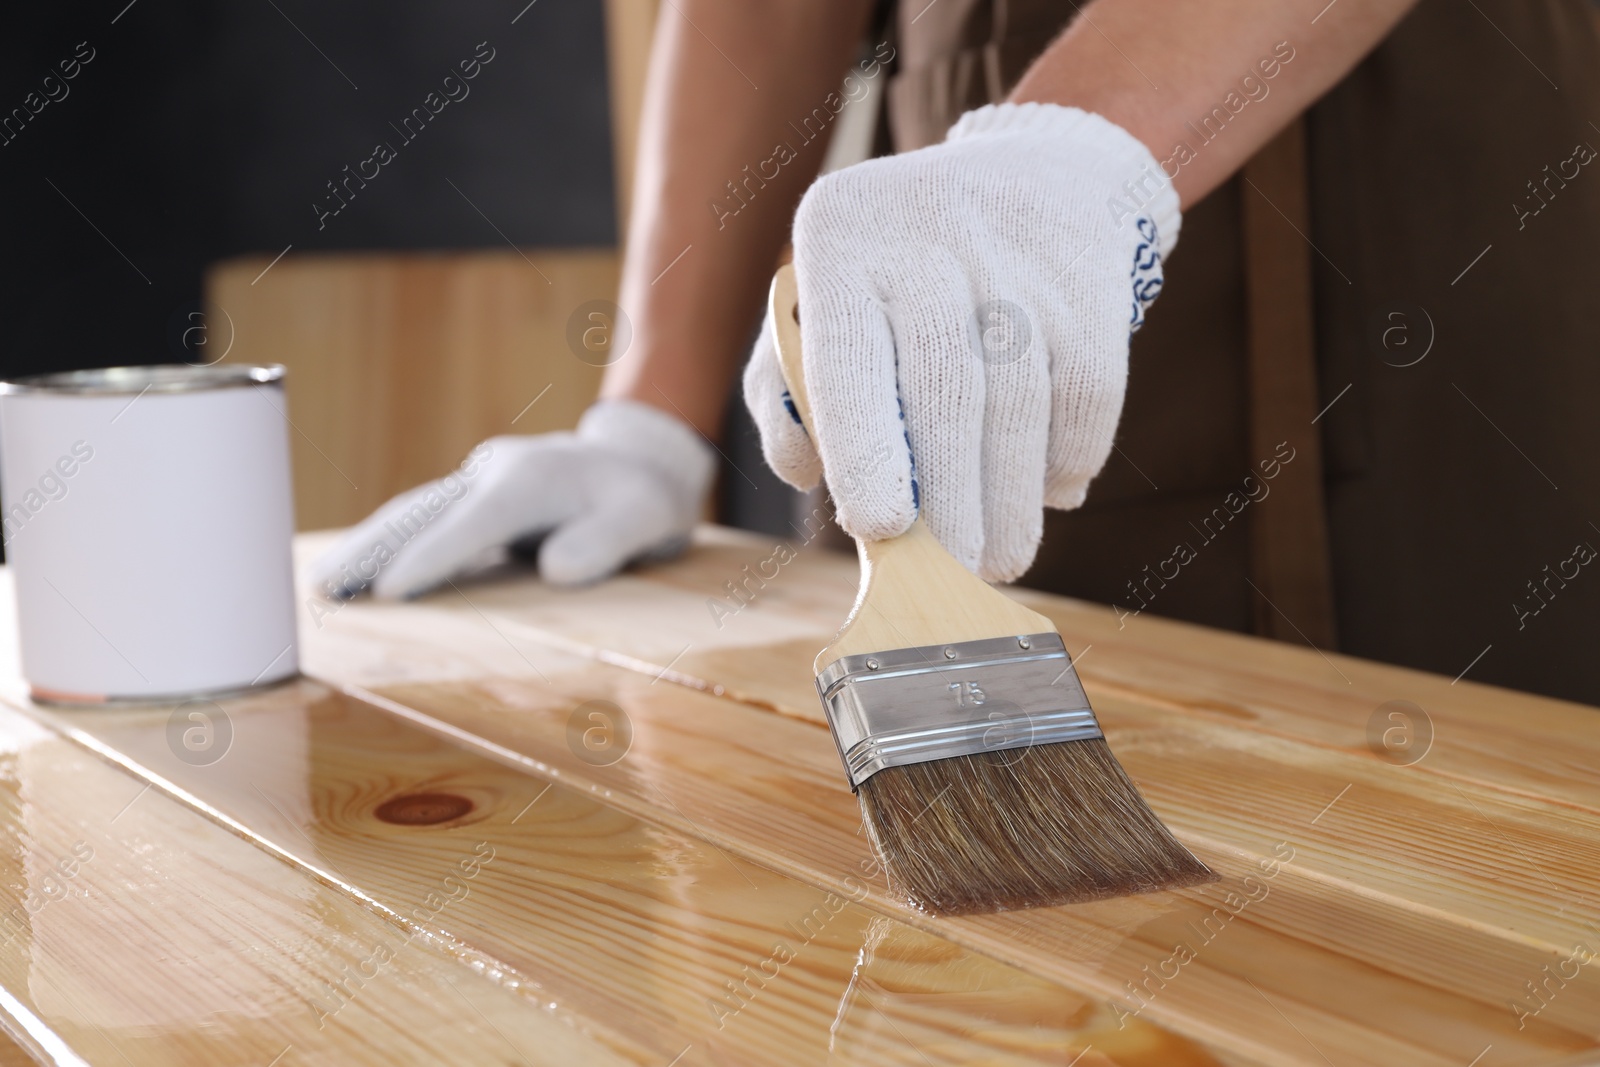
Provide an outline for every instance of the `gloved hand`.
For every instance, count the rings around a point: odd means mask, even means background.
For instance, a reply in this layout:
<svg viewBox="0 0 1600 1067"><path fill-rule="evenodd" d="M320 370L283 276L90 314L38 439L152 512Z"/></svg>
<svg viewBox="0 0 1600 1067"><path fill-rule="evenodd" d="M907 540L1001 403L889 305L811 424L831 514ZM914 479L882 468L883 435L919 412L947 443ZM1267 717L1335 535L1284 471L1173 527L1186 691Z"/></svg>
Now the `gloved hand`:
<svg viewBox="0 0 1600 1067"><path fill-rule="evenodd" d="M767 322L745 372L745 394L772 469L797 489L814 487L824 468L841 527L858 538L879 539L902 533L920 511L938 540L969 568L990 581L1013 580L1030 566L1042 535L1043 507L1076 508L1109 454L1124 397L1129 339L1162 285L1161 259L1175 246L1181 220L1176 194L1146 147L1123 129L1097 115L1052 104L996 104L965 114L940 145L851 166L819 179L799 205L793 231L806 380L814 415L815 447L791 411Z"/></svg>
<svg viewBox="0 0 1600 1067"><path fill-rule="evenodd" d="M321 590L343 597L369 587L380 597L408 597L427 591L501 546L549 531L538 552L541 577L554 584L571 585L598 580L640 557L665 558L681 550L699 514L714 471L714 453L696 431L676 418L644 404L622 400L597 403L584 414L575 433L496 437L477 446L454 473L395 497L349 531L313 565L312 578Z"/></svg>

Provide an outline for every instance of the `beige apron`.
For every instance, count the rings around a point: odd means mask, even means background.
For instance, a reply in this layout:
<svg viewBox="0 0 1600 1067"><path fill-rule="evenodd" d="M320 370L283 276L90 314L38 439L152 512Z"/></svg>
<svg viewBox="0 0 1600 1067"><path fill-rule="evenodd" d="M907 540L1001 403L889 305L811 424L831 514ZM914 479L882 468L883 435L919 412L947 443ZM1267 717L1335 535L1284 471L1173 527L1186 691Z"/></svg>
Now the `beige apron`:
<svg viewBox="0 0 1600 1067"><path fill-rule="evenodd" d="M1600 574L1573 562L1600 539L1600 317L1593 311L1600 274L1600 160L1583 164L1584 145L1600 148L1600 110L1600 15L1589 0L1426 0L1308 116L1316 355L1327 516L1340 649L1455 676L1471 663L1470 678L1600 703L1600 658L1592 651L1600 613ZM1261 605L1252 587L1249 524L1206 521L1266 456L1250 455L1241 194L1237 179L1186 212L1181 245L1169 262L1163 295L1133 343L1129 390L1115 452L1078 512L1048 512L1045 544L1026 584L1119 606L1132 627L1141 611L1249 631ZM888 125L896 151L936 142L962 111L1000 98L1077 10L1061 0L907 0L898 11L898 69L889 89ZM1196 550L1174 579L1154 582L1181 543Z"/></svg>

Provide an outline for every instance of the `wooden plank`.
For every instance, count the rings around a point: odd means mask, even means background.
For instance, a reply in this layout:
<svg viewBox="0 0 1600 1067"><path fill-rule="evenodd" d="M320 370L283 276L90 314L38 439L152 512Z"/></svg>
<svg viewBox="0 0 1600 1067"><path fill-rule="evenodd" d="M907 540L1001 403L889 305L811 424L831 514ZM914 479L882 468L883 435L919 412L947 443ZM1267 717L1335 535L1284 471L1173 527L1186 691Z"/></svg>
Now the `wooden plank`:
<svg viewBox="0 0 1600 1067"><path fill-rule="evenodd" d="M542 1007L539 999L493 979L331 886L269 854L11 710L0 709L0 977L2 1028L21 1035L41 1054L67 1049L61 1061L125 1065L412 1064L556 1061L607 1064L660 1062L610 1033L604 1019L579 1018L572 1003ZM418 882L437 881L453 868L445 863L418 871Z"/></svg>
<svg viewBox="0 0 1600 1067"><path fill-rule="evenodd" d="M1307 650L1231 636L1154 617L1134 619L1121 629L1115 614L1020 592L1019 598L1053 619L1071 646L1094 648L1083 669L1095 679L1090 693L1119 694L1240 729L1268 733L1370 760L1378 764L1600 813L1600 742L1595 708L1336 655L1324 659ZM1409 750L1387 744L1383 731L1409 723L1395 741L1410 740Z"/></svg>
<svg viewBox="0 0 1600 1067"><path fill-rule="evenodd" d="M43 1049L39 1049L37 1054L31 1053L20 1042L26 1042L26 1037L19 1034L18 1040L14 1040L3 1031L7 1020L0 1014L0 1067L32 1067L36 1064L44 1064L49 1067L50 1062Z"/></svg>
<svg viewBox="0 0 1600 1067"><path fill-rule="evenodd" d="M631 205L642 107L648 63L660 0L605 0L608 82L612 130L613 162L619 240L625 237Z"/></svg>
<svg viewBox="0 0 1600 1067"><path fill-rule="evenodd" d="M1124 983L1171 956L1174 937L1211 937L1211 907L1268 892L1185 972L1185 981L1163 992L1151 1018L1194 1036L1223 1041L1205 1030L1209 1018L1239 1019L1241 996L1267 1014L1247 983L1254 981L1296 1008L1320 1012L1326 1035L1298 1020L1331 1055L1354 1034L1362 1040L1344 1050L1366 1062L1426 1062L1405 1040L1432 1025L1449 1048L1441 1063L1494 1042L1506 1050L1518 1047L1518 1021L1506 1005L1546 962L1563 957L1597 915L1592 907L1557 915L1558 903L1580 901L1596 861L1593 822L1575 827L1550 811L1518 811L1470 789L1454 802L1403 778L1340 776L1352 767L1326 767L1279 740L1218 738L1214 727L1187 730L1170 715L1142 723L1136 709L1104 709L1112 743L1161 816L1224 877L1223 885L1160 902L1148 899L936 925L941 933L1030 970L1132 1004ZM660 688L619 671L561 696L535 680L511 680L390 687L391 698L646 806L663 806L640 781L672 780L671 807L726 846L835 887L865 858L853 802L838 783L838 760L822 731L713 698ZM559 726L580 700L611 700L629 715L638 749L615 768L589 768L560 741ZM1572 983L1538 1018L1571 1031L1540 1036L1556 1048L1581 1047L1600 1002L1592 983ZM1275 878L1264 880L1261 865L1290 852L1294 857ZM1237 795L1225 810L1190 798ZM1183 751L1194 763L1173 774L1170 752ZM1085 944L1110 946L1104 955L1082 959ZM1429 838L1429 858L1418 860L1418 843ZM1508 881L1526 902L1505 900ZM1528 1063L1547 1047L1522 1048Z"/></svg>
<svg viewBox="0 0 1600 1067"><path fill-rule="evenodd" d="M1583 709L1341 659L1336 666L1302 650L1138 618L1121 634L1109 613L1039 596L1029 601L1049 613L1093 621L1101 638L1126 649L1130 661L1166 661L1188 643L1206 681L1225 690L1240 676L1283 721L1266 730L1222 704L1197 711L1141 678L1142 691L1115 682L1092 691L1116 750L1166 820L1233 883L1283 843L1296 857L1227 942L1183 973L1198 976L1151 1007L1152 1017L1184 1033L1225 1044L1215 1031L1264 974L1319 1047L1367 1062L1466 1062L1487 1044L1519 1049L1525 1063L1592 1046L1586 1022L1597 1014L1593 989L1575 981L1523 1028L1509 1004L1544 967L1560 959L1595 912L1583 897L1596 869L1594 812L1496 785L1492 768L1466 763L1467 775L1390 765L1360 743L1343 752L1292 737L1300 703L1317 703L1352 670L1351 686L1396 679L1425 690L1451 693L1467 714L1435 710L1450 725L1487 732L1486 710L1510 700L1569 730L1552 738L1530 731L1530 745L1594 744L1594 722ZM826 633L807 620L832 596L842 608L851 591L836 560L796 562L721 629L695 620L716 575L746 573L721 551L739 539L720 538L686 563L609 583L593 594L603 607L527 584L482 585L404 610L353 604L337 630L361 622L389 652L441 638L441 619L479 615L480 646L490 629L520 650L509 677L469 688L457 682L387 688L405 703L621 794L632 776L580 766L528 719L542 707L559 717L594 689L557 693L525 679L556 669L531 642L606 640L618 662L675 664L672 673L788 714L787 722L720 700L653 695L642 704L619 701L636 723L648 715L660 776L678 770L675 803L728 845L826 885L862 854L853 810L825 735L803 723L816 716L807 663ZM1057 909L1047 922L1021 915L938 925L942 934L1058 980L1117 996L1116 974L1136 977L1172 952L1132 934L1154 915L1116 910L1143 905L1117 901L1117 908ZM1110 969L1083 966L1074 947L1112 939L1131 953ZM340 663L371 681L383 669L351 642L341 646ZM1201 893L1178 910L1201 923L1210 905ZM1443 1044L1423 1053L1410 1045L1420 1024ZM672 693L645 677L632 682L652 694ZM1290 1056L1288 1044L1269 1045L1253 1054ZM672 726L697 723L692 737ZM1283 1042L1302 1040L1283 1026Z"/></svg>
<svg viewBox="0 0 1600 1067"><path fill-rule="evenodd" d="M1600 745L1595 708L1274 642L1015 588L1009 594L1053 621L1076 656L1077 670L1092 700L1120 696L1235 728L1267 733L1404 769L1600 812ZM794 543L792 560L777 568L774 541L721 528L702 528L692 554L670 566L631 572L586 591L550 590L522 569L405 607L351 603L336 626L307 591L307 670L356 685L532 672L500 635L484 643L481 610L490 613L508 634L654 672L670 666L667 677L822 722L809 676L766 675L758 692L738 682L744 651L793 644L797 652L820 649L843 619L856 590L854 557ZM1385 748L1383 731L1398 724L1387 717L1393 709L1410 718L1412 739L1428 741L1425 754ZM327 535L307 535L298 542L302 562L314 554Z"/></svg>
<svg viewBox="0 0 1600 1067"><path fill-rule="evenodd" d="M286 256L264 273L272 257L245 257L214 265L205 280L210 344L228 345L228 362L282 362L289 370L286 381L298 523L302 529L350 524L404 489L448 473L477 442L500 433L530 433L571 428L598 390L600 369L576 358L568 341L568 320L588 300L614 301L619 257L612 249Z"/></svg>
<svg viewBox="0 0 1600 1067"><path fill-rule="evenodd" d="M180 756L167 733L171 710L37 714L119 754L154 783L232 822L324 878L391 910L435 888L426 873L444 868L472 840L489 842L495 858L468 895L421 923L444 944L478 955L493 972L605 1022L632 1048L646 1049L662 1063L819 1063L831 1053L859 1063L1062 1063L1094 1046L1082 1063L1248 1064L1249 1056L1220 1057L1143 1019L1119 1020L1108 1005L861 906L866 888L855 878L824 888L762 868L696 831L696 821L676 805L672 775L636 783L654 795L649 823L609 803L610 791L591 784L556 784L442 741L433 732L307 681L208 711L232 737L224 756L202 767Z"/></svg>

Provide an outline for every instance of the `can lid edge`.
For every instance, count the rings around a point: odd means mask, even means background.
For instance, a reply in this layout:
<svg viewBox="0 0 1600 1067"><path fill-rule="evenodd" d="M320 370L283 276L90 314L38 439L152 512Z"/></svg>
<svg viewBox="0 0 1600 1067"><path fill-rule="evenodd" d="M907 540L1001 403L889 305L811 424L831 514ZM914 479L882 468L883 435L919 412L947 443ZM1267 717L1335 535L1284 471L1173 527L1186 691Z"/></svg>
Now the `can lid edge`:
<svg viewBox="0 0 1600 1067"><path fill-rule="evenodd" d="M0 396L30 394L85 395L132 395L146 393L180 393L279 383L284 377L287 369L281 364L234 364L226 365L158 364L146 366L126 366L86 369L27 376L0 382Z"/></svg>

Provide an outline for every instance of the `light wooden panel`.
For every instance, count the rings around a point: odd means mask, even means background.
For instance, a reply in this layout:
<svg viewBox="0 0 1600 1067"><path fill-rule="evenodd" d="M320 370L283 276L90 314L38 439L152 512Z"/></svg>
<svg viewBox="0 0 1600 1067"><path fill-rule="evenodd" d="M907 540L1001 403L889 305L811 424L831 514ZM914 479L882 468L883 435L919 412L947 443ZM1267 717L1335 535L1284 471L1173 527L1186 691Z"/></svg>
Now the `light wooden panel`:
<svg viewBox="0 0 1600 1067"><path fill-rule="evenodd" d="M1172 829L1223 877L1217 886L1061 908L950 920L920 915L889 896L860 836L857 810L819 716L808 661L842 617L855 589L852 562L808 547L779 566L767 540L705 529L686 558L580 590L549 590L524 570L503 569L411 603L305 604L304 661L312 670L383 689L378 706L305 682L225 705L236 733L227 757L205 768L177 759L162 711L49 713L48 720L255 842L263 855L385 918L421 894L454 841L491 840L497 858L467 897L419 923L441 944L540 1003L553 1001L609 1052L658 1063L921 1063L1240 1064L1571 1065L1600 1063L1600 991L1589 967L1546 987L1539 1012L1519 1019L1511 1005L1581 945L1600 941L1600 803L1584 775L1600 742L1595 710L1143 617L1122 625L1112 611L1036 594L1017 595L1061 624L1115 752ZM830 893L851 901L730 1021L706 1003ZM1433 748L1419 763L1398 767L1366 739L1369 715L1395 696L1417 701L1433 721ZM572 735L573 714L593 700L611 701L632 726L632 747L617 762L599 766ZM397 826L375 817L382 804L422 792L467 799L473 807L432 826ZM49 766L39 777L56 789L79 779L76 766Z"/></svg>
<svg viewBox="0 0 1600 1067"><path fill-rule="evenodd" d="M641 116L649 56L660 0L605 0L608 77L619 238L625 235L630 211Z"/></svg>
<svg viewBox="0 0 1600 1067"><path fill-rule="evenodd" d="M16 1019L0 1011L0 1067L33 1067L37 1064L54 1067L56 1058L43 1046L34 1040ZM15 1033L14 1037L5 1030L8 1026Z"/></svg>
<svg viewBox="0 0 1600 1067"><path fill-rule="evenodd" d="M588 300L615 300L618 256L611 250L507 250L463 253L325 255L241 258L218 264L207 273L209 344L227 347L226 363L281 362L288 367L287 385L298 527L312 529L353 523L395 493L448 472L478 441L497 434L570 428L598 390L600 370L579 360L568 345L568 320Z"/></svg>
<svg viewBox="0 0 1600 1067"><path fill-rule="evenodd" d="M32 1067L37 1060L4 1033L0 1031L0 1067Z"/></svg>
<svg viewBox="0 0 1600 1067"><path fill-rule="evenodd" d="M1524 1027L1509 1006L1516 996L1537 1007L1524 987L1599 929L1600 913L1587 895L1600 865L1600 806L1582 768L1600 742L1594 710L1532 697L1157 620L1136 619L1123 631L1109 610L1031 594L1029 604L1061 620L1114 748L1164 819L1226 879L1218 890L934 924L943 935L1062 983L1112 996L1172 953L1162 942L1200 921L1286 846L1295 854L1262 897L1153 1002L1143 1016L1214 1046L1276 1062L1316 1062L1305 1037L1337 1063L1465 1063L1491 1045L1511 1063L1542 1063L1596 1046L1590 1023L1600 1012L1592 977L1572 981ZM806 550L731 618L707 604L772 554L767 542L715 531L683 563L624 576L580 595L501 578L405 607L354 603L307 646L308 661L374 683L387 673L390 697L649 808L662 805L638 779L673 782L673 803L706 834L794 875L832 886L865 852L831 744L819 728L808 662L852 597L851 563ZM595 771L564 750L557 724L578 700L599 696L619 702L651 743L618 767ZM1417 766L1394 766L1367 746L1369 714L1396 696L1417 700L1433 716L1435 747ZM637 668L636 682L596 678L575 687L540 643ZM749 702L679 694L652 680L662 675ZM465 685L463 676L488 671L503 677Z"/></svg>
<svg viewBox="0 0 1600 1067"><path fill-rule="evenodd" d="M1149 615L1119 618L1114 609L1013 587L1008 594L1052 620L1061 632L1090 697L1130 699L1197 718L1350 754L1401 773L1412 771L1600 810L1600 711L1594 708L1349 657L1219 631ZM825 644L855 596L857 569L854 557L804 546L779 568L774 540L723 528L702 527L693 553L672 565L626 573L585 591L556 590L540 585L524 570L462 587L478 606L493 606L510 633L654 673L670 666L666 678L714 689L822 723L809 672L768 672L752 690L739 668L752 650L804 658ZM327 677L369 685L532 672L499 637L470 650L448 636L421 642L411 612L431 611L429 627L459 615L462 633L485 624L452 592L409 606L353 602L340 626L305 621L314 637L302 651L309 670ZM1397 766L1369 744L1368 723L1391 701L1406 701L1420 709L1416 724L1432 733L1432 747L1414 767ZM299 539L296 558L307 562L328 539L319 535Z"/></svg>
<svg viewBox="0 0 1600 1067"><path fill-rule="evenodd" d="M185 1065L518 1063L654 1064L656 1059L609 1032L604 1020L577 1020L571 1004L548 1007L485 976L397 922L379 916L345 893L286 863L10 710L0 708L0 905L9 920L1 933L0 984L16 1004L0 1009L10 1030L23 1029L22 1012L89 1064ZM453 871L456 853L441 849L434 866L417 871L419 885Z"/></svg>
<svg viewBox="0 0 1600 1067"><path fill-rule="evenodd" d="M1302 751L1280 743L1258 751L1217 738L1218 731L1187 732L1170 718L1141 723L1136 710L1106 708L1110 739L1163 818L1225 878L1217 888L1097 906L933 925L942 933L1045 976L1127 1000L1123 983L1172 954L1172 938L1191 940L1210 909L1270 888L1216 945L1207 945L1148 1016L1195 1035L1271 1012L1250 993L1248 979L1263 983L1288 1006L1322 1013L1321 1025L1306 1023L1316 1042L1393 1063L1412 1033L1421 1039L1520 1047L1517 1024L1497 995L1514 996L1519 975L1538 975L1546 960L1565 954L1589 910L1556 915L1556 901L1579 901L1585 885L1572 867L1595 864L1594 820L1572 824L1469 789L1453 803L1343 766L1308 766ZM534 680L399 686L385 691L397 701L663 814L676 814L745 854L835 887L866 857L854 804L838 783L838 760L821 731L708 697L690 698L637 679L595 677L584 685L560 678L565 696ZM561 725L580 700L616 702L632 720L638 750L614 768L589 768L562 744ZM1600 992L1575 982L1540 1018L1570 1032L1521 1046L1525 1056L1575 1038L1600 1011ZM1509 871L1499 837L1483 838L1498 827L1539 867ZM1205 754L1205 765L1174 776L1168 766L1172 750ZM1420 837L1453 869L1431 874L1417 852ZM1239 776L1255 783L1227 804L1195 800L1225 794ZM1281 844L1293 857L1273 879L1261 875ZM874 904L895 909L874 878ZM1346 785L1352 788L1326 816L1317 815ZM1219 1017L1237 993L1251 1001ZM1262 810L1262 797L1276 798L1275 810ZM1508 906L1508 893L1530 903Z"/></svg>
<svg viewBox="0 0 1600 1067"><path fill-rule="evenodd" d="M326 879L402 914L443 887L437 874L487 844L492 859L459 899L417 922L438 941L487 961L496 975L606 1027L659 1063L817 1064L830 1056L862 1064L1061 1063L1094 1047L1081 1062L1180 1067L1250 1061L1220 1058L1143 1020L1120 1022L1106 1004L884 916L852 900L862 893L842 885L837 893L772 872L701 836L664 791L658 801L677 826L641 821L606 802L607 791L550 782L460 748L381 710L307 682L226 704L233 744L218 762L201 767L177 758L166 731L171 708L125 713L40 713L117 751L160 785L240 825ZM386 822L382 812L420 795L420 824ZM426 812L450 801L462 809L441 819ZM581 674L595 665L572 661Z"/></svg>

